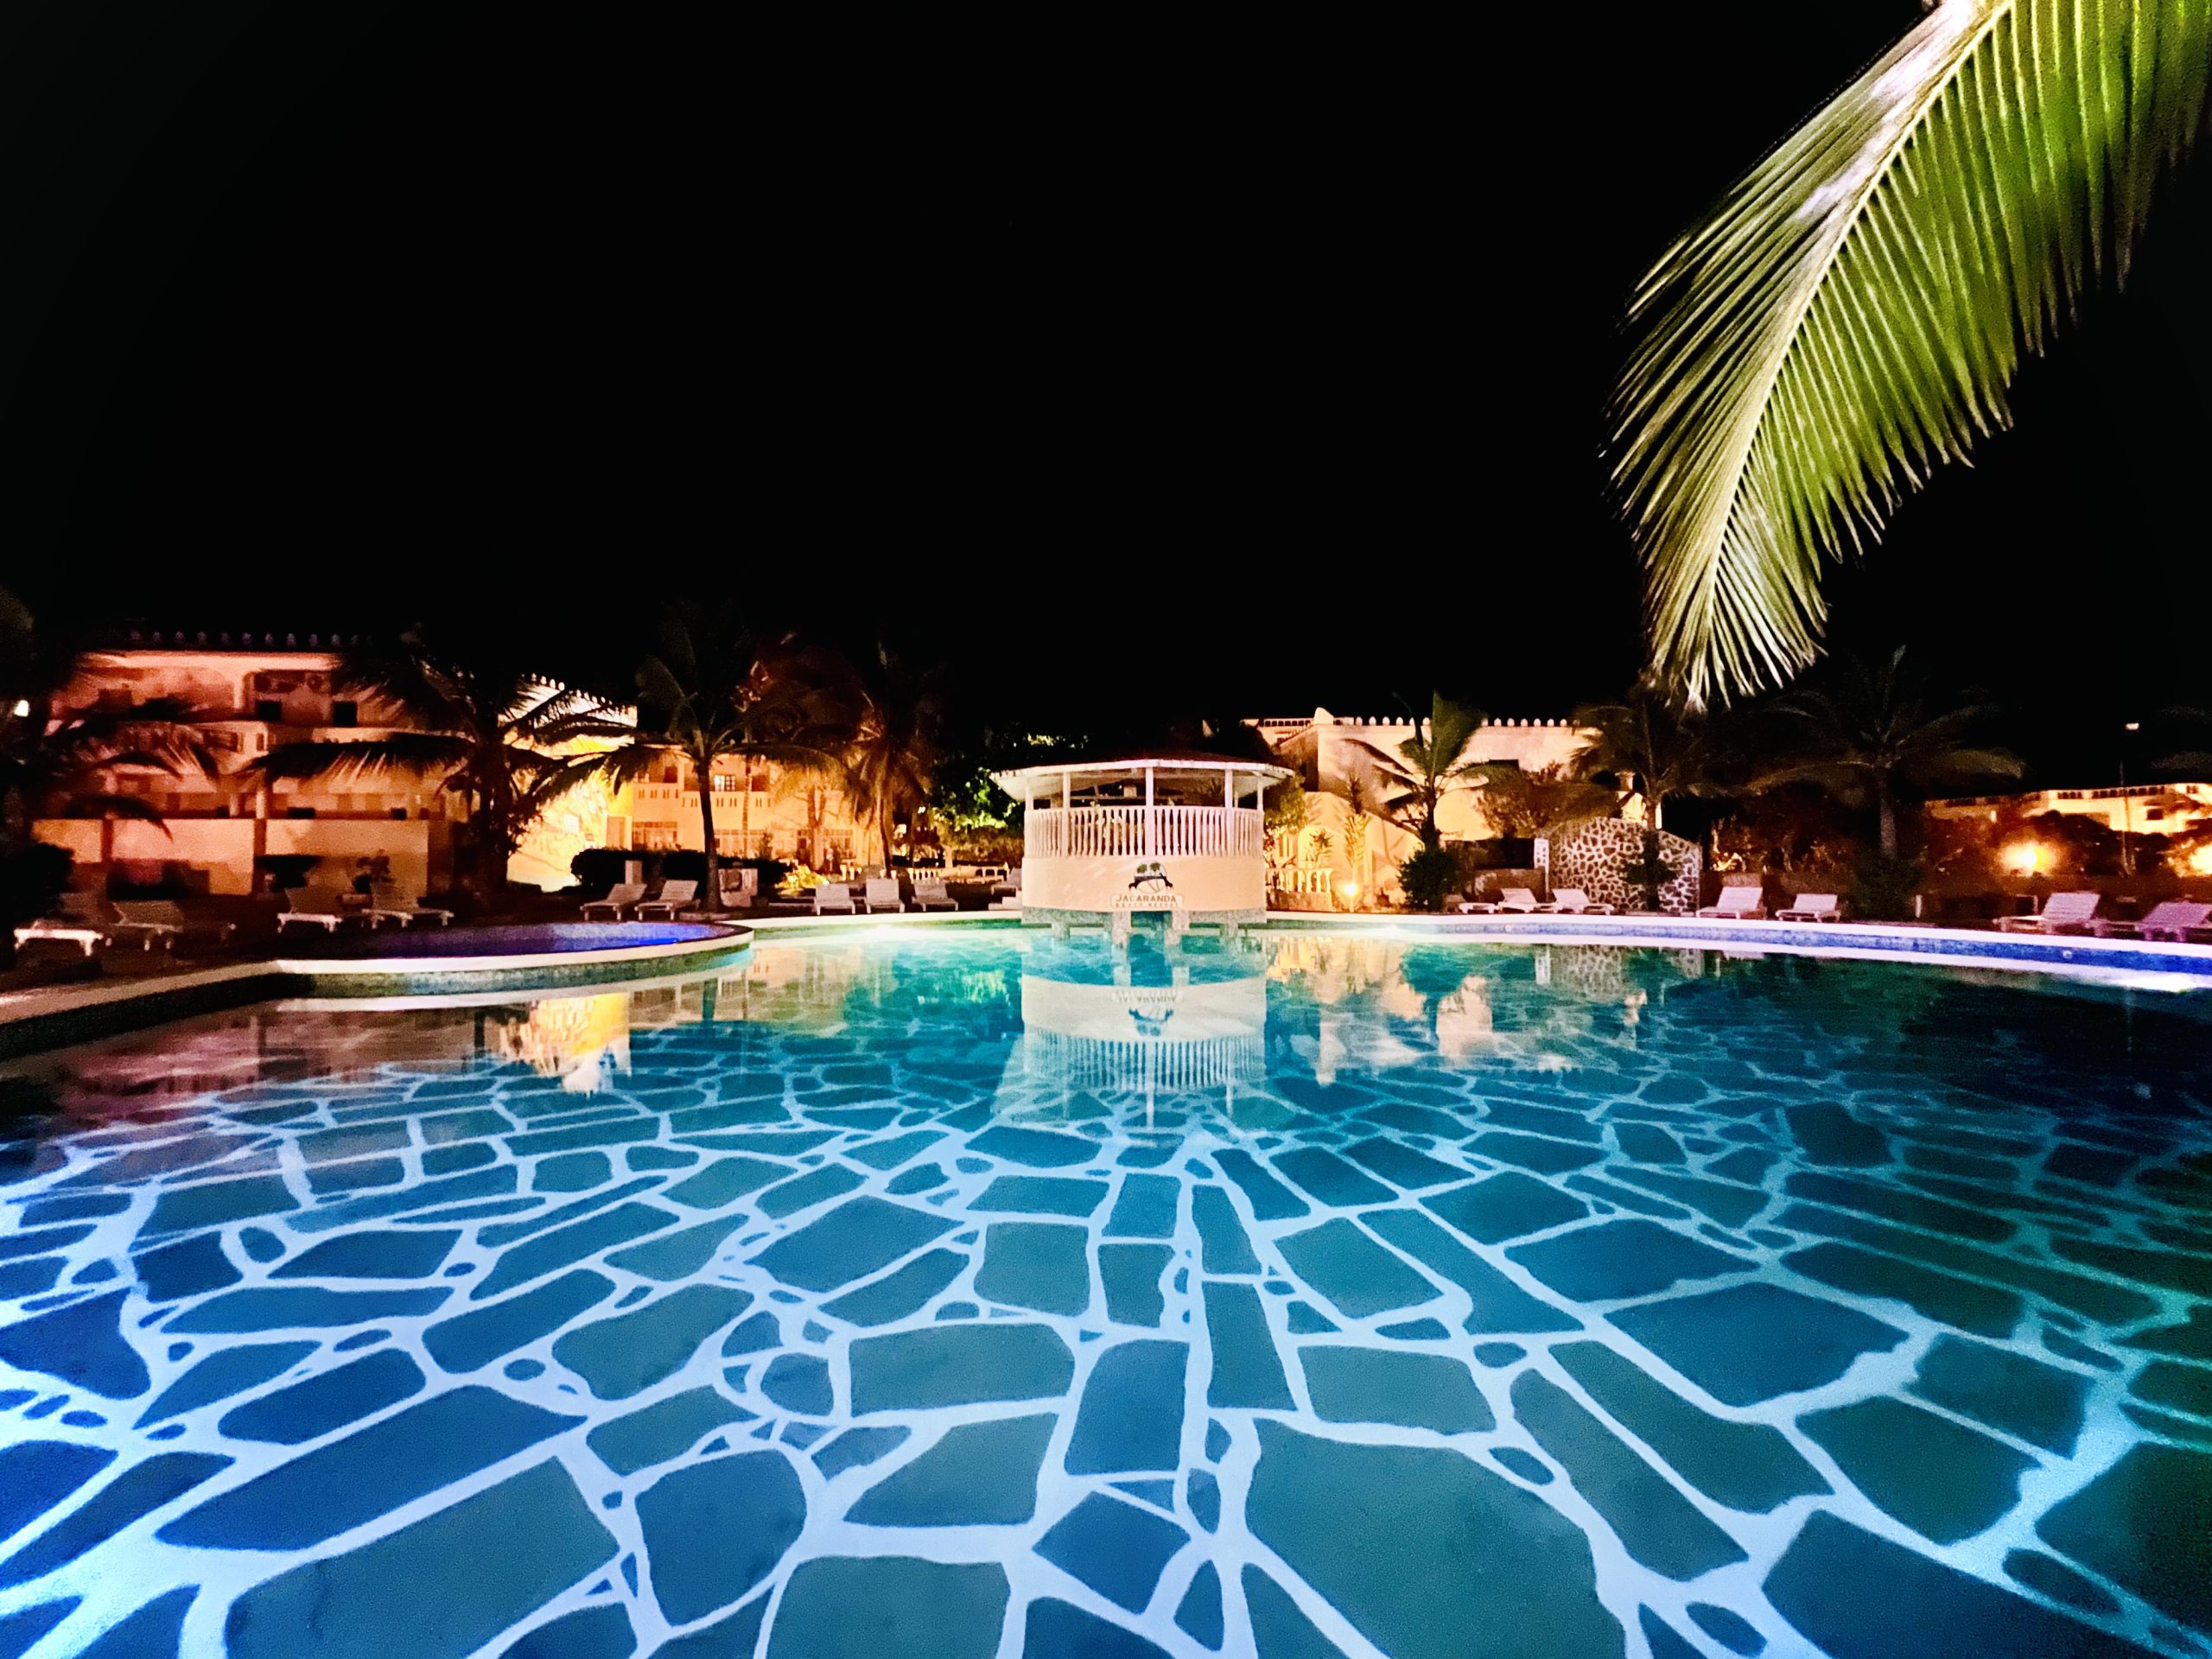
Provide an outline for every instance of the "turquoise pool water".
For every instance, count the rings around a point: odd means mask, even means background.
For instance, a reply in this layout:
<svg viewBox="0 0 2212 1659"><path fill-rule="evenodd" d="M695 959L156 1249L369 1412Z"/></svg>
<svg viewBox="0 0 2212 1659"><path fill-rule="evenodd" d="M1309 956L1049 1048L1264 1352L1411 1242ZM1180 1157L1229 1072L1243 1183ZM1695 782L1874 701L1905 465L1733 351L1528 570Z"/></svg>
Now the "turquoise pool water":
<svg viewBox="0 0 2212 1659"><path fill-rule="evenodd" d="M685 986L391 1014L304 1005L216 1015L0 1071L0 1655L485 1656L1834 1656L1840 1659L2212 1652L2212 1121L2206 1001L1920 967L1303 934L1112 963L1097 942L889 929L757 946L741 969Z"/></svg>

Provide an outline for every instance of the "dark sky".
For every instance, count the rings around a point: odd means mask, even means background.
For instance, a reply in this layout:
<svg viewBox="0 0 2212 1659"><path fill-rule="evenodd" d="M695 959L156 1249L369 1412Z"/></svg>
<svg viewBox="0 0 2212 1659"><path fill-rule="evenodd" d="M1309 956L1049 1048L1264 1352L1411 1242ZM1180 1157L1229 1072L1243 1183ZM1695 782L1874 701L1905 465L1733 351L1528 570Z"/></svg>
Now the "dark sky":
<svg viewBox="0 0 2212 1659"><path fill-rule="evenodd" d="M1086 33L890 34L850 14L810 36L751 32L733 8L357 0L344 5L14 0L0 32L0 578L63 622L380 629L422 614L538 640L555 667L613 664L661 598L734 589L772 616L857 638L876 629L950 664L971 700L1039 722L1090 720L1109 705L1241 712L1377 709L1439 683L1503 715L1550 715L1620 688L1637 664L1635 572L1602 491L1600 413L1634 277L1724 185L1918 15L1913 0L1516 10L1452 32ZM2135 283L2019 385L2019 427L1904 510L1866 569L1838 582L1840 638L1872 646L1908 639L1931 671L1995 689L2019 712L2015 736L2052 768L2098 772L2119 718L2212 697L2202 664L2212 588L2202 504L2212 352L2212 188L2202 167L2169 201Z"/></svg>

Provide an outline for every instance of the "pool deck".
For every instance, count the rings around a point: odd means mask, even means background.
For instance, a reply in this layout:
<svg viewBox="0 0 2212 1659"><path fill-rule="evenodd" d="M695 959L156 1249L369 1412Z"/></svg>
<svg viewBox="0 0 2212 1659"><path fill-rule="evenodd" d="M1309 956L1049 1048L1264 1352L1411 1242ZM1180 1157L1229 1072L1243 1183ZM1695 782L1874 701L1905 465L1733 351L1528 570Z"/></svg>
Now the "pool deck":
<svg viewBox="0 0 2212 1659"><path fill-rule="evenodd" d="M754 938L1020 925L1020 912L984 911L821 916L794 914L749 918L728 937L602 951L523 953L510 957L406 957L370 972L372 958L278 956L140 978L0 994L0 1059L277 997L354 998L494 995L635 982L706 971L747 949ZM2212 947L2071 935L2045 936L1897 924L1732 921L1674 916L1460 915L1275 912L1266 925L1270 930L1380 933L1382 937L1719 950L1734 956L1772 952L1863 960L1916 961L2012 972L2053 974L2139 988L2176 991L2212 988Z"/></svg>

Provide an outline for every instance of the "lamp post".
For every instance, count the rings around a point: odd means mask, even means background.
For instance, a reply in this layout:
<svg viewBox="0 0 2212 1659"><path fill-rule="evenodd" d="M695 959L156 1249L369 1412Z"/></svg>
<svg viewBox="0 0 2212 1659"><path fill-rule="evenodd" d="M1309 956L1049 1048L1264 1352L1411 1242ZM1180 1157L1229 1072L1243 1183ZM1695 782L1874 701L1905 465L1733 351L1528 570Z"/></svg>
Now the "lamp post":
<svg viewBox="0 0 2212 1659"><path fill-rule="evenodd" d="M2126 767L2128 736L2140 731L2140 721L2125 721L2120 748L2120 783L2123 812L2120 855L2122 876L2132 878L2135 873L2132 842L2133 821L2132 798L2128 792Z"/></svg>

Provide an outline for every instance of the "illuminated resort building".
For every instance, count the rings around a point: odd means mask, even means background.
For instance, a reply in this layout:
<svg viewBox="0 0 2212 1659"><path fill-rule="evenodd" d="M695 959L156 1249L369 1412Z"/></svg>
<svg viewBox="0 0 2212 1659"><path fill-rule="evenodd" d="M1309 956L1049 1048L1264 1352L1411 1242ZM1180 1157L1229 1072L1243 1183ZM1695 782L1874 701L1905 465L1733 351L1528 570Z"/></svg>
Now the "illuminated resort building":
<svg viewBox="0 0 2212 1659"><path fill-rule="evenodd" d="M348 877L372 865L412 892L442 890L453 877L454 828L464 810L435 779L399 775L339 781L269 779L254 763L289 743L368 740L406 729L395 712L350 697L339 680L340 651L359 642L334 634L149 634L86 657L66 702L120 713L162 701L184 704L214 760L214 773L122 767L113 777L114 791L143 799L162 814L162 823L87 816L41 820L38 837L70 851L79 867L137 866L144 874L182 872L182 884L220 895L254 892L258 876L289 860L314 861L318 880ZM533 828L509 865L511 880L552 889L569 885L574 855L592 847L658 852L702 845L698 782L689 764L670 758L645 778L620 785L588 784L555 804ZM718 850L726 856L763 856L834 870L870 853L870 839L837 791L758 763L748 769L729 761L713 774Z"/></svg>

